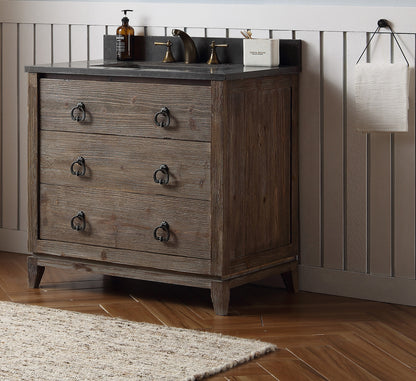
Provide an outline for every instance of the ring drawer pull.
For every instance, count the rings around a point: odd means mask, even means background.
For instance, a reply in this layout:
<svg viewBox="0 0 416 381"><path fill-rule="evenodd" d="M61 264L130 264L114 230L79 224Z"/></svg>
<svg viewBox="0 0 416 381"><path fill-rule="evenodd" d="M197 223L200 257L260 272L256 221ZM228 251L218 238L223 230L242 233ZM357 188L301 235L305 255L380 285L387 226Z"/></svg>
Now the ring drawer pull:
<svg viewBox="0 0 416 381"><path fill-rule="evenodd" d="M155 241L156 240L162 242L168 242L170 237L170 233L169 224L165 221L163 221L160 226L159 226L155 228L153 233ZM161 229L163 232L163 234L162 235L158 235L158 233Z"/></svg>
<svg viewBox="0 0 416 381"><path fill-rule="evenodd" d="M160 184L165 185L169 183L169 169L167 165L165 164L164 164L160 166L160 168L155 171L153 175L154 182ZM159 178L158 175L159 171L162 175L163 173L163 177Z"/></svg>
<svg viewBox="0 0 416 381"><path fill-rule="evenodd" d="M84 231L86 227L85 215L83 211L79 211L78 214L71 218L71 227L73 230L80 231Z"/></svg>
<svg viewBox="0 0 416 381"><path fill-rule="evenodd" d="M72 108L71 113L71 119L77 122L81 122L85 121L86 116L85 105L81 102L79 102L76 106ZM77 115L75 115L75 112L77 109L78 111Z"/></svg>
<svg viewBox="0 0 416 381"><path fill-rule="evenodd" d="M82 157L78 157L78 159L71 164L70 170L72 175L80 176L84 176L86 172L85 159ZM75 172L75 165L79 166L78 167L78 168Z"/></svg>
<svg viewBox="0 0 416 381"><path fill-rule="evenodd" d="M168 108L166 107L164 107L160 110L162 111L157 112L154 117L154 122L156 126L160 127L165 128L169 127L170 123L170 113Z"/></svg>

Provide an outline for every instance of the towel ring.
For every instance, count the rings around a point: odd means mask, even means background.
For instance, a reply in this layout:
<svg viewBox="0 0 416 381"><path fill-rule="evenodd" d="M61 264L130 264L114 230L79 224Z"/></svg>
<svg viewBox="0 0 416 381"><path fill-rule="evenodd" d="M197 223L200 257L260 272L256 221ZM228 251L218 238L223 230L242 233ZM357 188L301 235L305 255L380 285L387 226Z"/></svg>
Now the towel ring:
<svg viewBox="0 0 416 381"><path fill-rule="evenodd" d="M396 37L396 36L389 23L386 19L381 19L377 22L378 26L371 36L366 46L358 59L356 64L358 64L364 54L367 50L375 34L379 32L380 28L387 28L389 29L403 56L406 62L408 67L409 67L409 63Z"/></svg>

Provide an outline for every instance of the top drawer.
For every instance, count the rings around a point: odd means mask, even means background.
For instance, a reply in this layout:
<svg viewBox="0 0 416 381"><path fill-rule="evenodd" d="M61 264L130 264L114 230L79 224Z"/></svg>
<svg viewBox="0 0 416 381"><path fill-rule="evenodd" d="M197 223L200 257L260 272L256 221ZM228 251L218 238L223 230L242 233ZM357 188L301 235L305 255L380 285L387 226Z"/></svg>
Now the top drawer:
<svg viewBox="0 0 416 381"><path fill-rule="evenodd" d="M198 85L162 84L100 81L88 80L70 80L42 78L40 82L40 128L46 130L67 131L160 138L206 141L210 141L211 107L211 91L210 86ZM165 107L169 110L170 123L166 128L155 125L155 115ZM85 121L78 121L71 119L71 110L82 102L85 107ZM161 113L156 119L160 124L168 121ZM78 110L74 110L74 116L83 116Z"/></svg>

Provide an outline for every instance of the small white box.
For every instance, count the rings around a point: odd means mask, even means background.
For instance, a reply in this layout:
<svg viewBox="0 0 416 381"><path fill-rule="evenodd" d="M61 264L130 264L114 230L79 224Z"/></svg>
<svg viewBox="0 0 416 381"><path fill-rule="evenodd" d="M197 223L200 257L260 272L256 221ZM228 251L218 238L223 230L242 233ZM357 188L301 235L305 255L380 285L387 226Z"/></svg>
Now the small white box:
<svg viewBox="0 0 416 381"><path fill-rule="evenodd" d="M279 66L279 39L243 39L243 62L245 66Z"/></svg>

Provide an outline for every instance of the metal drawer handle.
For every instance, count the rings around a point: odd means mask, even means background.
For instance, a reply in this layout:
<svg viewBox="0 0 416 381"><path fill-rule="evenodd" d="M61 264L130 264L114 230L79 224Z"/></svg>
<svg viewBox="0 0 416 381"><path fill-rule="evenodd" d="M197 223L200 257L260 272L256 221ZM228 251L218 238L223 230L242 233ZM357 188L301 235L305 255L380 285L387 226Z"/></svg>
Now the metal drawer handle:
<svg viewBox="0 0 416 381"><path fill-rule="evenodd" d="M165 221L163 221L160 226L156 227L154 230L153 235L155 240L162 242L168 242L170 237L170 233L169 224ZM162 235L158 235L158 233L161 229L163 231Z"/></svg>
<svg viewBox="0 0 416 381"><path fill-rule="evenodd" d="M154 122L156 126L160 127L165 128L169 127L170 123L170 113L168 108L166 107L164 107L160 110L162 111L157 112L154 117ZM161 118L158 117L162 116L161 117Z"/></svg>
<svg viewBox="0 0 416 381"><path fill-rule="evenodd" d="M83 211L79 211L78 214L71 218L71 227L73 230L80 231L84 231L86 227L86 224L85 215Z"/></svg>
<svg viewBox="0 0 416 381"><path fill-rule="evenodd" d="M84 176L86 172L85 159L82 157L78 157L77 160L72 163L70 169L72 175L80 176ZM78 167L79 168L75 171L74 167L75 167L76 164Z"/></svg>
<svg viewBox="0 0 416 381"><path fill-rule="evenodd" d="M154 182L160 184L165 185L169 183L169 169L167 165L165 164L164 164L160 166L160 168L155 171L153 175ZM159 172L164 175L160 178L158 176Z"/></svg>
<svg viewBox="0 0 416 381"><path fill-rule="evenodd" d="M81 122L85 121L86 116L85 105L81 102L79 102L76 106L72 108L71 113L71 119L77 122ZM79 111L77 113L77 115L75 115L75 111Z"/></svg>

